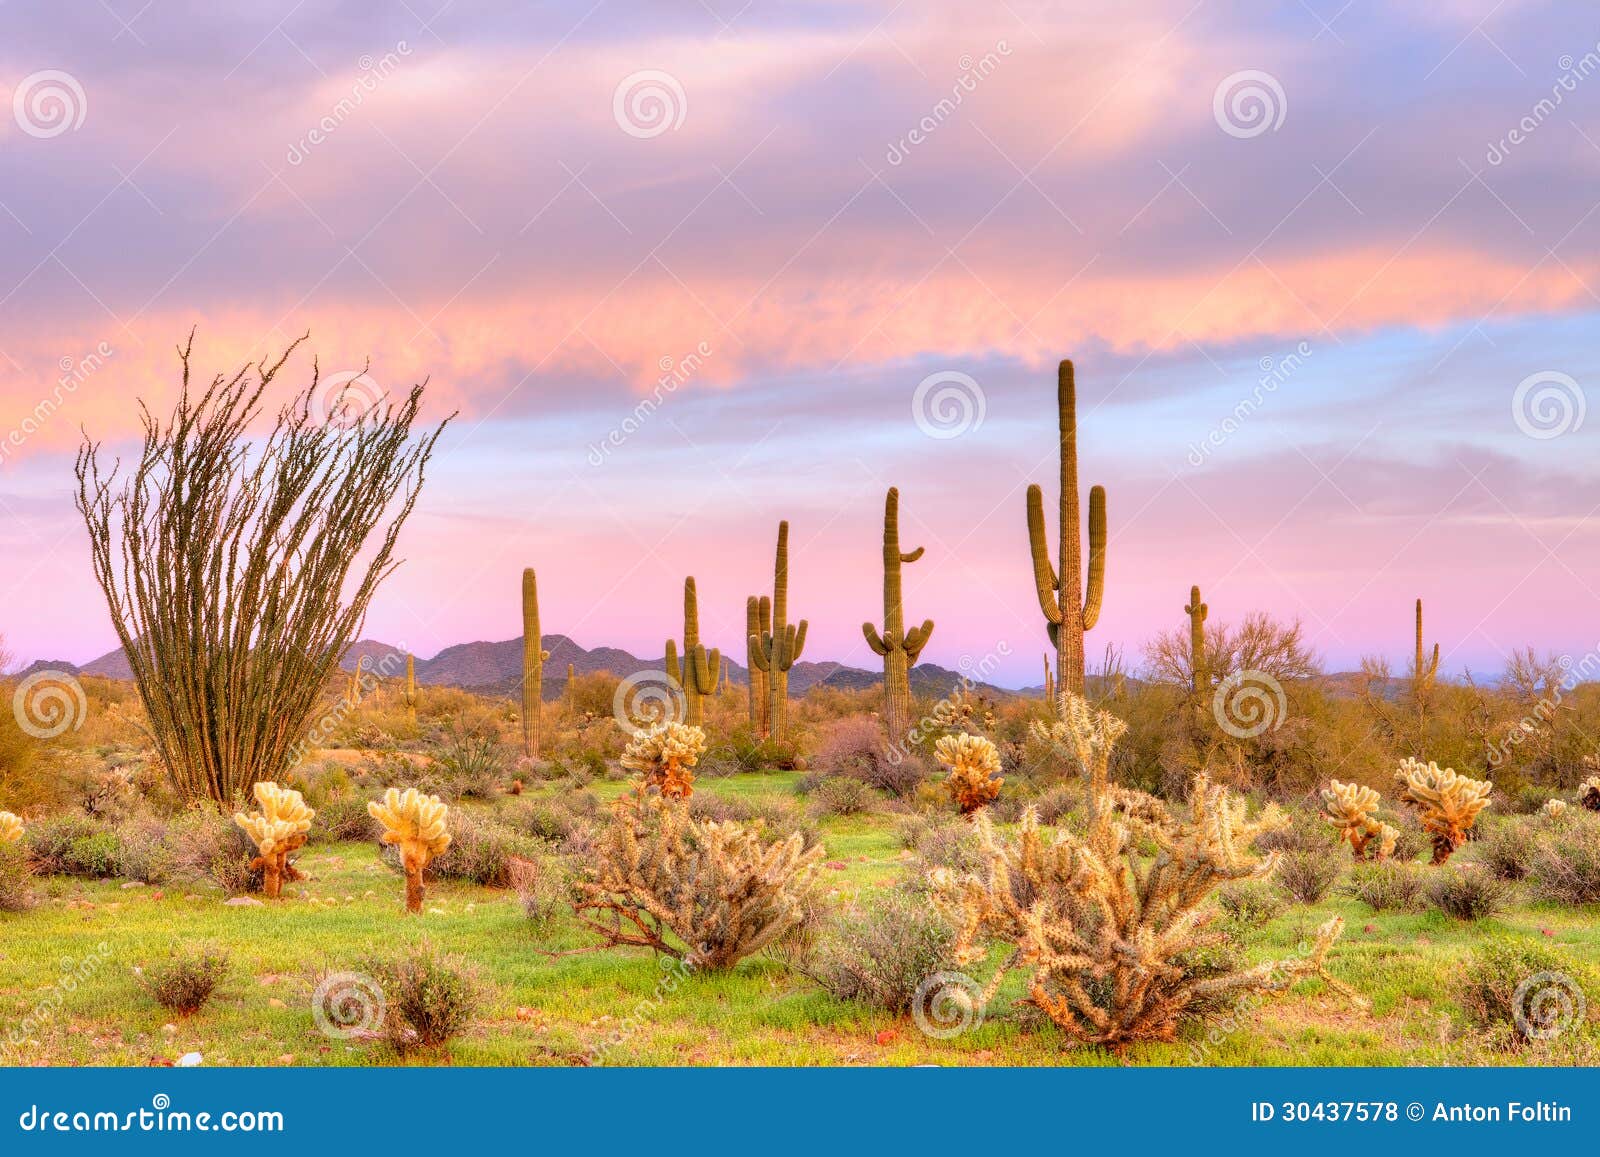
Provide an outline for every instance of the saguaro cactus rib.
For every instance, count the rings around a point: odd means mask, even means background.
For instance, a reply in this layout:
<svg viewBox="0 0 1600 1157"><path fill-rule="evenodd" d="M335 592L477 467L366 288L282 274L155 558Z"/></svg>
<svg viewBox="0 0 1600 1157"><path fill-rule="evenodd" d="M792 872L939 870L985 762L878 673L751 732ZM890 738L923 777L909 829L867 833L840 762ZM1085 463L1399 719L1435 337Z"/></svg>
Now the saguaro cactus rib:
<svg viewBox="0 0 1600 1157"><path fill-rule="evenodd" d="M788 546L788 522L780 522L775 560L774 591L771 606L771 627L759 636L751 635L749 639L752 667L765 673L768 695L768 726L770 735L780 740L787 738L788 673L803 651L808 624L804 618L794 625L787 622Z"/></svg>
<svg viewBox="0 0 1600 1157"><path fill-rule="evenodd" d="M542 649L536 574L533 568L524 568L522 579L523 648L522 725L525 758L539 758L541 737L542 693L543 661L549 658L549 652Z"/></svg>
<svg viewBox="0 0 1600 1157"><path fill-rule="evenodd" d="M1191 675L1192 690L1197 694L1209 689L1210 684L1205 649L1204 627L1208 614L1208 606L1201 601L1200 588L1195 584L1191 589L1190 603L1183 609L1190 621Z"/></svg>
<svg viewBox="0 0 1600 1157"><path fill-rule="evenodd" d="M896 746L905 740L909 727L911 708L909 671L916 663L935 626L931 618L908 631L904 626L901 566L920 560L925 550L921 547L903 553L900 549L898 518L899 491L891 486L886 495L882 551L884 570L884 625L881 635L871 622L862 623L864 637L873 651L884 659L884 718L890 743Z"/></svg>
<svg viewBox="0 0 1600 1157"><path fill-rule="evenodd" d="M690 726L699 726L703 718L703 696L715 693L722 666L721 652L715 648L709 651L700 643L697 596L695 580L691 575L684 581L684 638L682 659L678 655L675 641L669 638L666 642L666 666L668 674L682 686L685 695L686 721Z"/></svg>
<svg viewBox="0 0 1600 1157"><path fill-rule="evenodd" d="M767 674L758 664L757 656L762 638L771 631L771 600L769 596L752 596L747 597L747 665L749 669L749 712L751 726L758 738L766 738L770 729L768 716L769 702Z"/></svg>
<svg viewBox="0 0 1600 1157"><path fill-rule="evenodd" d="M1089 508L1090 549L1086 585L1080 540L1074 369L1070 360L1061 361L1058 371L1058 414L1060 453L1059 566L1051 561L1045 523L1042 490L1038 485L1029 486L1026 499L1027 522L1037 595L1051 641L1057 651L1057 684L1062 692L1083 693L1085 685L1085 654L1083 634L1097 623L1103 597L1105 564L1106 526L1105 492L1099 485L1091 488Z"/></svg>

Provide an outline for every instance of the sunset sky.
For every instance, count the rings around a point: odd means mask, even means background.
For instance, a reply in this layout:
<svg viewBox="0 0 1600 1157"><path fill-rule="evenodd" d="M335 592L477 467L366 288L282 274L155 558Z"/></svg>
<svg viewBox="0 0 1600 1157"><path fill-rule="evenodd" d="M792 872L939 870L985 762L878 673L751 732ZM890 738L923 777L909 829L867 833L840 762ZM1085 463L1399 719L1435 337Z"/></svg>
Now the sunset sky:
<svg viewBox="0 0 1600 1157"><path fill-rule="evenodd" d="M306 329L324 374L360 371L392 391L428 376L429 414L456 412L365 633L429 656L450 643L516 636L520 569L538 567L544 630L653 657L680 627L682 577L697 576L704 638L743 661L743 598L770 589L777 520L792 523L791 612L812 621L806 657L876 667L859 623L882 616L879 538L886 487L901 488L903 542L928 551L905 575L907 615L938 623L924 659L951 667L996 654L1002 684L1037 683L1045 640L1028 562L1023 492L1035 480L1055 497L1055 361L1078 365L1082 486L1106 485L1111 529L1105 608L1087 650L1122 645L1133 664L1153 631L1182 624L1190 584L1200 583L1215 623L1259 609L1299 619L1332 670L1375 652L1403 664L1419 595L1449 672L1497 673L1514 646L1580 656L1600 644L1600 414L1583 414L1600 373L1600 22L1589 5L1521 0L1056 3L480 2L438 0L240 4L10 1L0 7L0 631L17 660L87 661L115 643L69 492L81 429L115 447L136 431L138 398L161 411L176 395L175 343L196 326L196 363L208 376L280 348ZM310 352L285 377L308 380Z"/></svg>

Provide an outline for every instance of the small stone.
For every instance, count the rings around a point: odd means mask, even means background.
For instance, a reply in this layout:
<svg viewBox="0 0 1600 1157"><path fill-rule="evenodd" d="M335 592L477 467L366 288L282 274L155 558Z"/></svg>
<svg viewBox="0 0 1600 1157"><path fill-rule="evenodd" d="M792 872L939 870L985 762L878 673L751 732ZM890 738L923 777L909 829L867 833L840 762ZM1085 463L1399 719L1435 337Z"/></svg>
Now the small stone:
<svg viewBox="0 0 1600 1157"><path fill-rule="evenodd" d="M222 902L227 906L263 906L262 901L249 896L234 896Z"/></svg>
<svg viewBox="0 0 1600 1157"><path fill-rule="evenodd" d="M285 1003L280 999L276 998L271 998L269 1001L269 1007L278 1008L282 1008L286 1007Z"/></svg>
<svg viewBox="0 0 1600 1157"><path fill-rule="evenodd" d="M828 869L833 870L842 871L846 870L847 866L844 862L835 860L836 861L828 861L825 865Z"/></svg>
<svg viewBox="0 0 1600 1157"><path fill-rule="evenodd" d="M169 1023L163 1025L161 1031L168 1036L175 1035L177 1031L177 1024Z"/></svg>
<svg viewBox="0 0 1600 1157"><path fill-rule="evenodd" d="M284 1065L293 1065L295 1058L294 1054L287 1053L280 1055L277 1059L278 1063Z"/></svg>
<svg viewBox="0 0 1600 1157"><path fill-rule="evenodd" d="M144 882L138 881L126 881L121 886L122 890L129 890L143 888L147 886Z"/></svg>
<svg viewBox="0 0 1600 1157"><path fill-rule="evenodd" d="M201 1065L203 1061L202 1053L197 1052L189 1052L179 1057L176 1062L177 1067L196 1067Z"/></svg>

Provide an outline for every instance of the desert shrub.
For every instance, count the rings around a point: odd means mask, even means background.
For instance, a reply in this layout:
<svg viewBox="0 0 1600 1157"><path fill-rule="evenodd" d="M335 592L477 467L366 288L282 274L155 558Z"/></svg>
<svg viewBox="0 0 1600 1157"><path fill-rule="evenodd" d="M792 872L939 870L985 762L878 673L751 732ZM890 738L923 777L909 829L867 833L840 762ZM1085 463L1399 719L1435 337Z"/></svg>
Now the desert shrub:
<svg viewBox="0 0 1600 1157"><path fill-rule="evenodd" d="M578 885L578 920L605 938L604 946L642 946L711 970L731 968L740 960L766 948L805 920L822 848L805 849L798 833L775 845L765 845L758 833L743 825L695 821L682 803L654 797L620 802L599 838L585 877Z"/></svg>
<svg viewBox="0 0 1600 1157"><path fill-rule="evenodd" d="M927 776L927 767L915 752L891 752L876 720L866 716L852 716L833 721L823 729L815 751L812 766L825 777L845 777L858 780L896 797L908 797Z"/></svg>
<svg viewBox="0 0 1600 1157"><path fill-rule="evenodd" d="M172 857L168 842L168 825L157 817L146 814L130 816L115 828L118 845L117 874L126 879L147 884L159 883L168 878L172 870Z"/></svg>
<svg viewBox="0 0 1600 1157"><path fill-rule="evenodd" d="M1571 1027L1576 995L1597 992L1600 981L1593 968L1561 949L1529 939L1500 936L1489 939L1474 950L1465 965L1459 987L1461 1006L1476 1023L1484 1028L1511 1027L1521 1040L1541 1039Z"/></svg>
<svg viewBox="0 0 1600 1157"><path fill-rule="evenodd" d="M368 811L366 799L353 795L341 795L328 800L320 805L310 835L312 842L374 841L379 837L380 829Z"/></svg>
<svg viewBox="0 0 1600 1157"><path fill-rule="evenodd" d="M503 821L515 831L527 836L541 840L553 846L559 846L567 838L579 820L569 811L550 802L529 800L518 802L516 806L502 809L499 814Z"/></svg>
<svg viewBox="0 0 1600 1157"><path fill-rule="evenodd" d="M1313 851L1289 851L1282 854L1275 876L1279 888L1298 903L1315 904L1323 898L1342 874L1344 858L1329 850Z"/></svg>
<svg viewBox="0 0 1600 1157"><path fill-rule="evenodd" d="M1524 879L1530 874L1535 853L1535 834L1525 821L1501 817L1487 825L1480 825L1482 831L1474 847L1474 860L1498 879L1512 881Z"/></svg>
<svg viewBox="0 0 1600 1157"><path fill-rule="evenodd" d="M924 898L897 891L883 893L839 918L821 943L816 966L816 978L838 999L860 1001L901 1014L910 1010L923 983L934 973L951 969L954 929Z"/></svg>
<svg viewBox="0 0 1600 1157"><path fill-rule="evenodd" d="M41 874L96 878L105 878L116 874L121 844L115 832L87 816L66 814L39 820L27 829L24 841L36 871Z"/></svg>
<svg viewBox="0 0 1600 1157"><path fill-rule="evenodd" d="M915 850L925 870L944 869L960 875L977 872L983 864L978 838L971 825L963 821L932 824L918 836Z"/></svg>
<svg viewBox="0 0 1600 1157"><path fill-rule="evenodd" d="M514 860L510 867L510 881L526 918L536 927L542 928L550 923L566 906L570 897L570 873L564 864L555 856L543 854L533 857Z"/></svg>
<svg viewBox="0 0 1600 1157"><path fill-rule="evenodd" d="M449 810L447 822L451 845L430 865L430 874L436 878L464 880L485 886L502 888L512 886L514 860L536 858L544 848L542 844L518 833L492 816L475 814L458 807ZM398 853L386 850L386 855L394 855L398 865Z"/></svg>
<svg viewBox="0 0 1600 1157"><path fill-rule="evenodd" d="M720 759L746 772L757 772L774 769L794 769L800 758L797 739L780 740L772 737L763 739L757 738L747 722L726 732L724 740L716 749Z"/></svg>
<svg viewBox="0 0 1600 1157"><path fill-rule="evenodd" d="M494 720L481 715L454 718L445 725L431 751L435 761L432 778L433 792L446 799L473 798L492 799L497 793L509 760L509 752L502 740L498 726Z"/></svg>
<svg viewBox="0 0 1600 1157"><path fill-rule="evenodd" d="M895 836L903 849L914 850L920 840L934 825L932 818L921 813L912 813L898 818L895 823Z"/></svg>
<svg viewBox="0 0 1600 1157"><path fill-rule="evenodd" d="M1217 892L1217 902L1227 921L1235 930L1257 930L1269 923L1285 910L1286 905L1281 893L1266 880L1246 879L1223 885Z"/></svg>
<svg viewBox="0 0 1600 1157"><path fill-rule="evenodd" d="M851 816L875 810L879 799L871 788L861 781L856 779L837 777L822 781L809 796L812 810L819 816Z"/></svg>
<svg viewBox="0 0 1600 1157"><path fill-rule="evenodd" d="M366 961L362 969L378 982L385 1000L384 1034L391 1045L402 1054L415 1049L438 1050L470 1027L482 1000L478 983L463 965L424 946L400 956Z"/></svg>
<svg viewBox="0 0 1600 1157"><path fill-rule="evenodd" d="M35 897L31 883L33 874L25 851L16 845L0 843L0 912L24 912L35 904Z"/></svg>
<svg viewBox="0 0 1600 1157"><path fill-rule="evenodd" d="M1339 847L1332 830L1319 815L1301 808L1287 809L1288 822L1283 826L1263 833L1258 841L1257 847L1263 851L1318 853L1329 855Z"/></svg>
<svg viewBox="0 0 1600 1157"><path fill-rule="evenodd" d="M201 803L189 807L169 824L166 839L166 853L174 876L210 881L230 895L260 890L263 885L263 874L250 866L257 854L249 836L225 814L209 804Z"/></svg>
<svg viewBox="0 0 1600 1157"><path fill-rule="evenodd" d="M1535 844L1532 865L1533 889L1540 898L1564 904L1577 905L1600 903L1600 817L1590 814L1570 814L1541 835Z"/></svg>
<svg viewBox="0 0 1600 1157"><path fill-rule="evenodd" d="M1420 907L1424 889L1428 882L1424 873L1412 864L1388 862L1376 864L1358 865L1344 887L1344 891L1376 912L1391 911L1411 911Z"/></svg>
<svg viewBox="0 0 1600 1157"><path fill-rule="evenodd" d="M1412 812L1407 811L1393 817L1393 825L1399 832L1395 849L1391 857L1394 862L1410 864L1415 862L1422 854L1433 846L1431 837Z"/></svg>
<svg viewBox="0 0 1600 1157"><path fill-rule="evenodd" d="M1056 785L1045 792L1032 802L1037 811L1040 822L1050 826L1060 826L1071 821L1080 816L1083 799L1081 791L1075 791L1063 785Z"/></svg>
<svg viewBox="0 0 1600 1157"><path fill-rule="evenodd" d="M1495 915L1507 908L1510 897L1508 887L1489 872L1466 867L1432 873L1426 889L1427 901L1438 909L1458 919L1471 921Z"/></svg>
<svg viewBox="0 0 1600 1157"><path fill-rule="evenodd" d="M229 968L229 959L226 953L216 948L177 948L167 959L144 967L138 971L140 983L154 1000L162 1007L181 1016L188 1016L200 1010L209 999Z"/></svg>

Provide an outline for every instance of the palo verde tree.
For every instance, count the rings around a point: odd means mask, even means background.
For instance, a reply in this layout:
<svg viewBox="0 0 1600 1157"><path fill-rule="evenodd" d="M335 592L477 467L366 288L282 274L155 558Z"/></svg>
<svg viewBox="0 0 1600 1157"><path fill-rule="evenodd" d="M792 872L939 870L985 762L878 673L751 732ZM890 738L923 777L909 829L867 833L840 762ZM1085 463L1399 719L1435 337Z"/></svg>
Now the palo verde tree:
<svg viewBox="0 0 1600 1157"><path fill-rule="evenodd" d="M377 586L397 565L395 542L419 495L424 469L444 425L413 435L425 384L361 411L341 392L325 414L318 370L264 433L260 421L269 387L307 334L290 345L276 361L263 360L199 389L191 385L192 334L179 350L183 386L169 419L162 421L142 406L143 440L136 464L124 475L120 461L104 470L102 446L86 436L76 462L77 504L89 532L92 564L147 713L152 741L181 796L224 802L247 795L255 783L282 779L314 719L322 689L359 633Z"/></svg>

